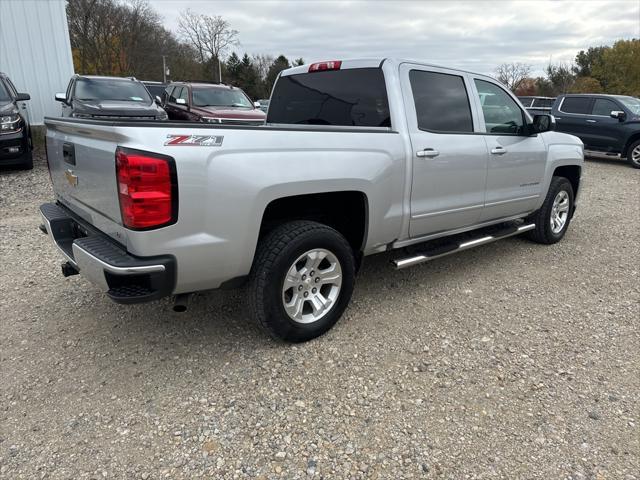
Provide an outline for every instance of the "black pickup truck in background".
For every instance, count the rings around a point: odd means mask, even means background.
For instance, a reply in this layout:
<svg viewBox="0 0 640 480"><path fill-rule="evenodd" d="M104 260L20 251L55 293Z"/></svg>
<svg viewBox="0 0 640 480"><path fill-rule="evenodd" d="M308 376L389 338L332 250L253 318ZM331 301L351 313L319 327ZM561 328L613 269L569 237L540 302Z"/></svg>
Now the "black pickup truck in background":
<svg viewBox="0 0 640 480"><path fill-rule="evenodd" d="M585 152L585 157L610 158L626 159L633 168L640 168L640 99L630 96L595 94L568 94L559 96L551 109L551 114L556 118L556 130L574 135L580 138L584 144Z"/></svg>
<svg viewBox="0 0 640 480"><path fill-rule="evenodd" d="M518 96L518 98L522 104L532 116L539 114L550 114L551 108L555 100L555 97L531 96Z"/></svg>

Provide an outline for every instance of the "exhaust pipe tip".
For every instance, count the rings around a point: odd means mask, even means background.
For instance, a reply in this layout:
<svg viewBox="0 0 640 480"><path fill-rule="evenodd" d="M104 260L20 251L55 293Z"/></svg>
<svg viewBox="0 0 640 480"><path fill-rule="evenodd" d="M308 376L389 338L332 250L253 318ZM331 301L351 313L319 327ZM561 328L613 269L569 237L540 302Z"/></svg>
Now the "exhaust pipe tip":
<svg viewBox="0 0 640 480"><path fill-rule="evenodd" d="M181 313L186 312L188 308L188 304L192 293L187 293L185 294L179 294L175 296L174 304L173 309L174 312Z"/></svg>

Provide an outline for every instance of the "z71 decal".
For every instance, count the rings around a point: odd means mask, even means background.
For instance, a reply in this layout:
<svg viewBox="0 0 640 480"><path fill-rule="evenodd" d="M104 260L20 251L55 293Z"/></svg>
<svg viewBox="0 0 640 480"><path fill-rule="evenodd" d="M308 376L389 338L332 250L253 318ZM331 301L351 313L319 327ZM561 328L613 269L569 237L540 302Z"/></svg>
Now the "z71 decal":
<svg viewBox="0 0 640 480"><path fill-rule="evenodd" d="M185 135L167 134L167 141L163 144L166 146L194 146L217 147L222 145L224 136L200 135Z"/></svg>

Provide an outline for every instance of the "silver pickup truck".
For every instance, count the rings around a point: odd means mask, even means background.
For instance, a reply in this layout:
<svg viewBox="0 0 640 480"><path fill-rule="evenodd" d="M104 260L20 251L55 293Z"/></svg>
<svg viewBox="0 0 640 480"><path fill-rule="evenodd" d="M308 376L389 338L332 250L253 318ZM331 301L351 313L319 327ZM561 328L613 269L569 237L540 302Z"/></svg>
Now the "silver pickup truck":
<svg viewBox="0 0 640 480"><path fill-rule="evenodd" d="M274 336L288 341L304 341L322 334L337 322L351 298L356 273L364 256L395 249L395 268L402 268L524 232L536 242L551 244L563 238L575 210L583 163L583 144L574 136L553 132L553 117L544 114L532 118L510 92L490 77L413 61L389 59L364 59L322 62L283 71L274 87L265 125L253 126L47 118L47 154L56 202L42 205L43 228L65 257L64 276L81 273L118 303L136 303L176 295L175 310L185 310L187 295L200 290L246 286L250 313Z"/></svg>

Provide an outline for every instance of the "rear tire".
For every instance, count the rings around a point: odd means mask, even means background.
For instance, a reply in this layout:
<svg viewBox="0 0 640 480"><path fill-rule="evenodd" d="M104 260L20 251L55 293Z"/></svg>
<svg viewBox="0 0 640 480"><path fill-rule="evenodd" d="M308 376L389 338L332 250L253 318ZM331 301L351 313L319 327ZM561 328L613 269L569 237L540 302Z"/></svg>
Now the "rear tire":
<svg viewBox="0 0 640 480"><path fill-rule="evenodd" d="M632 144L629 148L627 152L627 160L630 165L634 168L640 168L640 139Z"/></svg>
<svg viewBox="0 0 640 480"><path fill-rule="evenodd" d="M574 194L572 185L569 180L563 177L553 177L550 184L545 200L541 208L527 219L536 223L536 228L526 233L528 238L538 243L545 244L554 244L561 240L564 236L568 228L573 210L574 200Z"/></svg>
<svg viewBox="0 0 640 480"><path fill-rule="evenodd" d="M353 251L345 238L337 231L325 225L310 221L292 221L279 226L265 236L258 246L248 285L250 310L253 316L272 337L291 342L303 342L317 337L325 333L338 321L350 300L355 280L355 264Z"/></svg>

